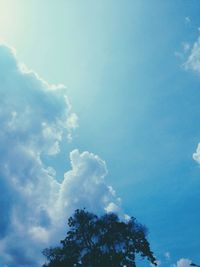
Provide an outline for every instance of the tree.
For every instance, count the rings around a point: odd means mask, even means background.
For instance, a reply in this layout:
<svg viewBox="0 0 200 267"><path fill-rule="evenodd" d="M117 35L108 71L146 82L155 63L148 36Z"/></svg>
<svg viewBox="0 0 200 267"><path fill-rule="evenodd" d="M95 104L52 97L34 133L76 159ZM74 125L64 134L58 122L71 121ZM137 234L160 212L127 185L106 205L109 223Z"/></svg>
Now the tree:
<svg viewBox="0 0 200 267"><path fill-rule="evenodd" d="M120 267L136 267L135 260L136 254L138 254L143 258L147 258L152 264L156 265L156 260L150 248L149 243L146 238L146 233L147 231L145 227L137 222L135 218L132 218L126 222L124 221L120 221L117 215L112 213L106 214L100 217L83 209L83 210L77 209L73 216L68 219L69 230L65 239L61 241L61 246L53 248L48 248L43 251L43 253L46 257L48 261L43 267Z"/></svg>

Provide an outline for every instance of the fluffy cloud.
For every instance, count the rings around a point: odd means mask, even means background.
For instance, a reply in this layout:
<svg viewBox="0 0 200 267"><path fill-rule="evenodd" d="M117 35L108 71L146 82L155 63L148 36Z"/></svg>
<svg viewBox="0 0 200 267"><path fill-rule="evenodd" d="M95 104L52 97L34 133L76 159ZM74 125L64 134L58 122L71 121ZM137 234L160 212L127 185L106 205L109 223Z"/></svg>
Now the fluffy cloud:
<svg viewBox="0 0 200 267"><path fill-rule="evenodd" d="M179 259L181 260L178 260L176 264L172 266L175 267L189 267L191 263L191 260L183 258Z"/></svg>
<svg viewBox="0 0 200 267"><path fill-rule="evenodd" d="M43 261L41 254L42 249L59 241L65 234L67 217L77 208L85 207L92 211L120 211L120 199L117 198L113 189L105 184L104 179L107 173L106 163L94 154L87 152L80 153L76 150L70 152L71 170L64 174L63 182L58 182L54 169L45 165L42 160L44 153L50 156L59 153L61 141L66 141L65 135L71 140L73 131L77 126L77 115L73 112L66 95L65 87L50 85L33 72L18 63L12 50L1 44L0 49L0 90L1 94L0 105L0 123L1 127L0 136L0 209L1 216L0 225L0 266L16 267L21 266L40 266Z"/></svg>

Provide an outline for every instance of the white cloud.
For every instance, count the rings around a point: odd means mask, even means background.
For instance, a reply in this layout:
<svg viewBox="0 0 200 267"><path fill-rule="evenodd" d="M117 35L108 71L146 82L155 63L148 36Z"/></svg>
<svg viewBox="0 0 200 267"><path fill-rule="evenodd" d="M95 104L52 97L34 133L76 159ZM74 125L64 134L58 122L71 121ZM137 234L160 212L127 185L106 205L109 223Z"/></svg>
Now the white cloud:
<svg viewBox="0 0 200 267"><path fill-rule="evenodd" d="M194 71L199 74L200 74L200 38L199 36L197 40L194 44L191 53L184 66L186 70L188 69ZM176 265L173 265L173 267L190 267L191 261L192 260L182 258L182 259L178 260ZM199 164L200 164L200 143L198 143L196 150L192 155L194 160ZM198 30L200 30L199 27Z"/></svg>
<svg viewBox="0 0 200 267"><path fill-rule="evenodd" d="M119 212L119 207L120 203L110 189L105 183L104 179L107 173L106 163L97 156L92 153L86 152L80 154L78 150L75 150L70 153L70 157L72 169L64 174L64 179L61 185L56 210L60 211L66 210L70 213L74 211L75 208L83 208L85 207L94 212L102 211L114 201ZM62 217L62 212L60 214Z"/></svg>
<svg viewBox="0 0 200 267"><path fill-rule="evenodd" d="M200 164L200 142L198 145L195 153L193 153L193 158L196 162Z"/></svg>
<svg viewBox="0 0 200 267"><path fill-rule="evenodd" d="M106 208L105 206L105 211L109 213L115 212L113 213L119 212L119 206L112 202L110 202Z"/></svg>
<svg viewBox="0 0 200 267"><path fill-rule="evenodd" d="M176 264L172 266L175 267L189 267L191 263L191 260L184 258L180 258L182 259L178 260Z"/></svg>
<svg viewBox="0 0 200 267"><path fill-rule="evenodd" d="M32 267L41 265L43 260L41 254L42 249L57 242L64 237L67 219L75 209L85 207L93 212L102 211L111 205L120 212L120 199L116 198L114 190L106 185L104 179L107 173L106 163L94 154L87 152L79 153L78 149L70 152L71 170L65 173L63 181L58 182L54 169L45 165L42 160L42 155L46 154L50 156L60 152L60 143L64 140L63 136L72 135L72 130L77 127L77 116L73 112L66 95L66 90L61 86L50 85L41 79L38 75L19 65L13 53L8 47L0 45L0 123L1 127L0 136L0 209L1 218L0 223L0 265L10 267L27 266Z"/></svg>
<svg viewBox="0 0 200 267"><path fill-rule="evenodd" d="M191 52L187 60L183 65L186 70L191 70L199 74L200 74L200 35L197 40L193 45ZM198 145L195 153L193 153L193 158L196 162L200 164L200 142Z"/></svg>
<svg viewBox="0 0 200 267"><path fill-rule="evenodd" d="M194 43L190 54L188 58L184 64L184 66L186 70L190 70L194 71L198 73L200 73L200 37L198 37L197 41Z"/></svg>
<svg viewBox="0 0 200 267"><path fill-rule="evenodd" d="M74 130L78 127L78 115L77 117L76 113L72 113L68 116L67 123L68 135L67 137L69 142L73 141L72 140L72 134Z"/></svg>

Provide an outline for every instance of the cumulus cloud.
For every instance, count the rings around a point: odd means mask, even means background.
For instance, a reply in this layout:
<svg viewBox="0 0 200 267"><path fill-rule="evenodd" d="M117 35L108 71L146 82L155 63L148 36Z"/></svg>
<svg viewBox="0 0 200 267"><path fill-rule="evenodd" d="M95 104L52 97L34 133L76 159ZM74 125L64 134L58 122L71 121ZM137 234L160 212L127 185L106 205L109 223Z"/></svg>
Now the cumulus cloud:
<svg viewBox="0 0 200 267"><path fill-rule="evenodd" d="M191 263L191 260L185 258L181 258L181 259L177 261L177 263L172 266L174 267L189 267Z"/></svg>
<svg viewBox="0 0 200 267"><path fill-rule="evenodd" d="M50 156L59 153L61 142L65 141L65 135L71 140L73 131L77 126L77 115L73 112L66 95L66 90L61 86L50 85L33 72L28 70L25 66L17 62L14 52L6 46L0 45L0 90L1 94L0 105L0 123L1 127L0 136L0 210L1 217L0 224L0 266L16 267L21 266L40 266L43 261L41 254L42 249L57 242L64 237L67 217L71 215L76 208L86 208L92 211L120 211L120 199L117 198L113 189L105 184L105 178L107 171L105 162L95 155L88 152L81 153L77 150L70 152L71 170L65 173L62 182L58 182L55 170L50 166L46 166L42 160L44 153Z"/></svg>

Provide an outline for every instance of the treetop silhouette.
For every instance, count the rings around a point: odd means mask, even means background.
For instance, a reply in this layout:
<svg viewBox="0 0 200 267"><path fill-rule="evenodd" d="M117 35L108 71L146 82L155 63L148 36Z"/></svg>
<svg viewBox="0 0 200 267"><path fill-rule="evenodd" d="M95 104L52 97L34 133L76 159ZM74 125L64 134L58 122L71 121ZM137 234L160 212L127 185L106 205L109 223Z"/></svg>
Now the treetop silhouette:
<svg viewBox="0 0 200 267"><path fill-rule="evenodd" d="M98 216L83 209L77 209L73 216L68 219L69 230L65 239L61 241L61 246L53 248L48 248L43 251L43 253L46 257L48 261L43 267L124 267L122 266L131 267L136 267L135 259L137 254L148 260L153 264L156 265L156 260L150 248L149 242L146 238L147 231L145 227L137 222L135 218L132 217L128 222L120 221L117 215L112 213L106 214L102 216Z"/></svg>

